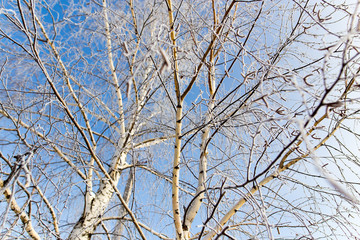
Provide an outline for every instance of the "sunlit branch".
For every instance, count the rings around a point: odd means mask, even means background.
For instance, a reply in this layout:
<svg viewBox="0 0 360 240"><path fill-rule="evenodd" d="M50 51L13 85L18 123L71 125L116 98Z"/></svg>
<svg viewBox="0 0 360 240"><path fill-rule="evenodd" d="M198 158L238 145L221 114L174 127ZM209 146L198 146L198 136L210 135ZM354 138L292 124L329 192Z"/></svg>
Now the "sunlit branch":
<svg viewBox="0 0 360 240"><path fill-rule="evenodd" d="M17 203L15 199L11 199L11 196L12 194L10 189L6 189L3 194L4 194L7 201L10 205L11 210L19 217L21 221L24 225L24 228L29 235L32 239L40 240L41 238L34 228L31 221L30 216L28 216L25 212ZM2 188L4 183L3 180L0 180L0 188Z"/></svg>
<svg viewBox="0 0 360 240"><path fill-rule="evenodd" d="M189 92L190 91L198 76L202 67L205 62L207 57L214 45L220 33L223 29L225 25L225 22L229 14L236 3L236 2L237 1L233 0L230 4L225 13L210 42L199 64L195 69L195 73L190 82L184 91L181 95L181 99L183 100Z"/></svg>
<svg viewBox="0 0 360 240"><path fill-rule="evenodd" d="M87 178L70 159L68 159L64 153L57 147L53 144L51 144L51 141L43 134L37 131L32 127L28 125L22 121L18 121L18 122L21 126L34 133L38 136L45 141L50 143L50 145L59 156L60 157L73 169L74 169L81 178L85 180ZM17 120L6 112L0 109L0 114L12 120L13 121L17 121Z"/></svg>
<svg viewBox="0 0 360 240"><path fill-rule="evenodd" d="M219 224L211 231L205 236L204 240L208 240L212 238L216 233L217 232L221 230L222 226L224 226L229 220L233 215L235 215L238 210L247 202L247 198L253 195L263 186L268 183L272 180L277 178L281 172L285 171L298 162L309 156L310 152L306 153L301 156L294 159L282 167L275 170L272 174L265 178L256 185L253 187L251 189L244 198L240 199L224 216L219 222ZM323 146L326 141L338 130L342 121L346 119L347 118L342 118L328 135L312 149L316 150L322 146Z"/></svg>
<svg viewBox="0 0 360 240"><path fill-rule="evenodd" d="M172 209L173 215L176 234L176 239L181 240L185 239L184 233L183 231L181 218L179 196L179 190L180 168L181 142L182 118L183 98L182 100L178 73L179 71L177 59L176 39L174 26L174 22L172 0L168 0L166 3L168 8L168 14L170 29L170 35L173 46L172 45L173 53L174 68L173 72L174 76L175 92L177 97L176 116L175 142L174 151L173 167L172 192Z"/></svg>

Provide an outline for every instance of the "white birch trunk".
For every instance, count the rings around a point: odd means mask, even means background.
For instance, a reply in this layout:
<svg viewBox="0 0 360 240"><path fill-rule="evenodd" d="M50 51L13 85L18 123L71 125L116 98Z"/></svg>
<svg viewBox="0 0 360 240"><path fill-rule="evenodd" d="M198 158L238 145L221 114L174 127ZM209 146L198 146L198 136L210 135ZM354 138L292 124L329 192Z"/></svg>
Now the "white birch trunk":
<svg viewBox="0 0 360 240"><path fill-rule="evenodd" d="M134 172L132 171L130 171L126 186L124 192L124 200L128 203L130 199L131 193L133 188L134 180ZM120 240L121 238L122 233L124 229L124 224L122 223L123 221L124 220L120 219L114 231L114 235L113 240ZM119 217L124 217L127 212L123 206L121 206L119 210Z"/></svg>
<svg viewBox="0 0 360 240"><path fill-rule="evenodd" d="M92 235L96 228L114 193L114 188L108 180L104 179L101 183L99 189L95 195L90 198L85 196L85 202L84 211L82 217L78 221L74 227L68 238L70 240L90 240ZM119 170L112 169L109 174L116 185L119 180L121 174ZM116 162L125 163L126 153L122 153L120 159Z"/></svg>
<svg viewBox="0 0 360 240"><path fill-rule="evenodd" d="M101 185L100 188L91 201L89 207L85 209L82 217L77 222L69 236L68 240L82 240L91 239L91 236L95 230L97 226L97 224L103 213L107 207L111 199L114 192L113 188L109 182L105 180ZM117 182L120 175L118 172L115 180L113 181Z"/></svg>
<svg viewBox="0 0 360 240"><path fill-rule="evenodd" d="M192 202L187 210L183 226L184 230L184 235L188 237L189 239L190 235L190 231L191 225L200 208L202 201L204 197L205 183L207 175L207 147L206 143L207 143L210 130L210 126L207 126L204 131L202 135L201 152L200 156L199 169L198 186L196 190L195 196L197 196ZM207 117L206 120L207 123L210 119L210 111ZM210 109L212 109L214 103L210 103Z"/></svg>

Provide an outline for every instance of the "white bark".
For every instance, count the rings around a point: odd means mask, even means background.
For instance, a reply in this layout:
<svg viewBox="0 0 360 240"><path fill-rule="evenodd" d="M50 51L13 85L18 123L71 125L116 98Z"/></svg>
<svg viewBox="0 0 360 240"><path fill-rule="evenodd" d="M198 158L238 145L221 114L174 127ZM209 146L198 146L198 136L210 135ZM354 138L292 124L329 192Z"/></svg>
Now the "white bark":
<svg viewBox="0 0 360 240"><path fill-rule="evenodd" d="M184 226L184 235L189 238L190 236L190 231L191 225L201 206L205 191L205 184L207 177L207 154L208 156L207 147L207 142L209 138L210 125L206 126L202 135L201 146L201 151L199 163L199 169L198 186L196 190L195 197L192 201L186 213L185 219L183 224ZM214 105L213 100L209 105L209 110L206 117L205 124L209 122L211 118L211 110Z"/></svg>
<svg viewBox="0 0 360 240"><path fill-rule="evenodd" d="M103 180L99 189L89 204L91 204L88 207L84 208L84 212L81 218L77 222L69 236L68 240L87 240L91 239L92 234L95 230L97 226L96 224L101 217L108 205L114 193L114 189L108 180ZM114 176L113 182L118 182L120 176L120 172L115 173L111 174Z"/></svg>
<svg viewBox="0 0 360 240"><path fill-rule="evenodd" d="M133 187L134 183L134 175L133 170L131 170L125 187L124 194L124 199L126 202L127 203L129 202ZM114 240L118 240L122 239L122 235L124 228L123 220L121 218L115 228L114 235ZM119 217L125 217L127 213L125 208L122 206L120 206L119 213Z"/></svg>

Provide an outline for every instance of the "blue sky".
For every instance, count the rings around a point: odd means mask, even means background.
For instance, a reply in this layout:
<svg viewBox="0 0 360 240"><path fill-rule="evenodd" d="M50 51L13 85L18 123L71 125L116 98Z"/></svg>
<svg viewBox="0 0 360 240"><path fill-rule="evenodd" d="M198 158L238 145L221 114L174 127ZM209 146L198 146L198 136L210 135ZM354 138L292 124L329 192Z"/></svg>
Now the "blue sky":
<svg viewBox="0 0 360 240"><path fill-rule="evenodd" d="M257 144L263 146L265 140L269 141L284 127L295 130L300 127L288 117L278 114L282 109L277 107L280 102L284 108L310 110L314 105L314 101L306 102L299 102L303 95L294 91L296 80L306 99L317 99L309 93L305 93L306 85L295 77L292 85L280 79L263 83L254 97L257 100L265 94L270 94L266 104L261 99L250 105L242 108L215 137L209 148L211 165L208 174L214 174L208 182L208 186L219 186L223 177L220 173L228 176L228 185L244 181L246 175L243 167L249 160L249 149ZM59 31L54 32L51 25L46 26L51 38L55 37L61 56L70 72L86 89L90 90L100 99L109 104L109 108L116 113L116 103L107 65L107 59L101 19L99 14L100 8L96 4L84 5L77 4L75 12L65 18L69 1L63 1L61 5L57 4L50 6ZM260 19L240 59L228 73L233 77L226 77L219 90L218 99L225 97L230 90L239 86L241 87L217 106L218 113L229 104L237 107L241 105L244 98L238 98L254 86L262 75L261 71L253 78L243 84L243 74L257 70L261 64L268 67L271 55L280 45L278 41L285 41L285 32L275 32L278 28L289 29L295 23L285 15L277 14L275 10L272 15ZM154 229L173 236L170 201L171 190L169 183L139 168L136 173L137 178L134 193L129 205L140 210L136 212L140 220L150 225L157 221ZM57 187L64 195L51 197L52 202L58 205L61 225L76 222L82 210L82 194L85 184L74 173L70 182L64 171L68 167L57 158L53 152L43 150L34 163L34 175L41 175L40 166L49 166L52 177L43 177L40 183L50 195ZM56 133L58 137L54 139L82 170L82 161L88 161L88 153L73 154L71 146L85 151L83 142L69 124L62 124L61 120L65 118L62 108L50 97L42 98L32 93L20 96L19 104L23 106L32 106L27 97L40 102L35 109L41 114L51 113L59 117L58 121L44 118L40 121L35 121L37 129L43 128L45 133ZM160 83L156 82L153 87L159 87L141 115L145 126L155 125L157 130L138 137L137 141L173 132L174 124L172 107ZM129 48L133 48L134 44L131 24L123 20L128 16L113 13L112 17L113 25L113 46L118 76L124 83L131 77L129 73L129 64L125 59L121 42L128 42ZM190 130L203 121L208 95L206 87L206 72L205 70L185 101L185 112L183 133ZM173 142L168 141L153 147L129 152L128 162L139 161L169 176L172 164ZM26 90L32 90L39 86L39 91L49 88L40 72L23 55L19 55L9 59L24 68L14 68L3 76L12 89L17 89L16 78L28 77L30 81L23 83L19 88ZM78 96L88 109L95 110L89 114L93 129L116 141L119 136L114 127L115 118L109 116L102 106L74 83L74 88ZM182 174L181 179L195 186L199 154L200 132L187 143L182 156ZM157 26L154 31L159 37L142 42L138 59L139 74L136 78L141 79L141 72L149 63L141 59L149 48L154 47L150 51L156 63L161 64L161 58L154 46L166 49L170 49L166 33ZM296 47L294 52L288 51L287 56L277 64L278 68L272 70L282 73L301 65L302 51L311 51L310 58L316 59L325 53L321 51L316 51L299 42L309 40L301 38L291 46ZM251 171L264 169L268 164L288 142L291 136L280 134L259 164L254 164L261 155L261 151L253 152ZM70 104L74 104L68 90L63 85L63 76L53 57L48 59L48 68L62 95ZM97 155L108 165L115 150L107 140L96 137L98 141ZM198 59L193 54L188 57L185 53L180 56L185 58L181 71L184 75L183 87L191 77L194 65L189 64L191 58ZM348 147L358 154L357 139L350 138L346 131L341 130L337 135ZM285 217L281 213L268 216L270 223L276 223L278 219L285 218L295 222L301 221L287 207ZM319 174L310 158L295 167L295 171L307 171L313 174ZM2 153L10 157L27 149L14 143L10 149L6 144L1 149ZM244 219L247 214L261 208L255 204L248 203L235 218ZM224 66L229 67L229 62L224 63L224 53L220 53L216 73L219 80L224 74ZM173 88L170 71L161 77L174 100ZM197 34L201 46L208 44L209 29L205 28ZM311 206L301 202L298 196L288 195L287 200L304 209ZM337 38L331 38L320 29L316 29L317 39L326 43ZM186 42L190 36L184 24L178 28L185 34L178 38L178 43ZM134 98L124 98L128 117L133 110ZM206 218L206 208L202 210L193 225L200 225ZM290 174L298 182L298 175L305 183L314 184L313 178L308 178L300 174ZM243 9L241 19L253 17L257 10ZM264 188L262 192L271 194L281 179L268 184L269 189ZM280 236L295 236L297 229L285 230L280 229ZM288 192L299 185L290 183L280 188L281 192ZM85 125L77 107L70 105L81 125ZM331 27L333 32L344 28L346 22L338 22ZM41 12L44 23L51 23L51 19L44 8ZM228 54L236 54L239 46L234 47L230 45L225 45ZM227 195L233 197L232 203L242 196L240 191L230 192ZM9 142L18 139L2 131L1 136ZM51 51L41 42L39 48L44 56ZM111 9L121 9L125 3L120 1L111 5ZM276 91L290 88L285 100ZM182 203L185 207L192 197L183 193ZM109 119L110 123L98 121L96 113ZM26 115L24 119L30 122L40 114ZM237 24L240 32L248 30L248 25ZM346 124L356 131L356 123L349 120ZM328 156L329 152L320 149L318 156ZM227 110L219 115L221 120L232 111ZM29 136L29 140L32 144L38 141L37 137ZM307 78L310 83L319 81L315 76ZM267 118L271 116L277 124L268 124ZM142 215L141 209L149 209L150 215ZM125 172L119 182L124 183L128 177ZM23 37L14 32L13 36L24 42ZM252 143L252 137L260 130L257 140ZM220 215L230 208L230 204L223 207ZM2 52L9 43L4 41L1 46ZM271 229L274 237L278 236L277 229ZM115 209L110 209L107 215L116 214ZM320 185L327 184L326 180L318 179ZM74 146L64 143L70 139L74 142ZM254 122L254 126L244 127L250 121ZM317 133L317 137L325 136L325 132ZM184 143L193 135L184 136ZM1 123L7 127L11 124L6 121ZM8 7L10 3L3 2L3 7ZM139 12L139 21L145 21ZM336 141L332 140L328 144L336 145ZM124 185L119 184L120 191L124 189ZM302 194L302 189L297 189L296 193ZM329 165L327 169L332 170L335 166ZM217 127L221 124L217 121L213 127ZM335 63L336 59L332 58L329 63ZM323 85L313 87L321 90ZM316 194L309 191L303 195ZM268 49L263 48L264 43L268 45ZM158 110L161 114L153 116ZM53 128L48 127L49 123L53 124ZM233 59L227 55L226 60ZM321 109L320 115L326 110ZM35 195L33 200L38 200ZM302 115L299 119L304 120ZM191 187L186 188L193 191Z"/></svg>

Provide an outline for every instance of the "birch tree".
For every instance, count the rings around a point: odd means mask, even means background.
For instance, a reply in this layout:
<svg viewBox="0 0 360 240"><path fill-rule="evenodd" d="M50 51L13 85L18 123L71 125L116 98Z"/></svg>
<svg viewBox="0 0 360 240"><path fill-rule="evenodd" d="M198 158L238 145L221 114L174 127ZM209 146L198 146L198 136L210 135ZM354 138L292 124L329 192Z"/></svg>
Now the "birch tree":
<svg viewBox="0 0 360 240"><path fill-rule="evenodd" d="M0 2L0 24L0 194L0 233L1 239L217 239L354 239L360 235L359 216L359 136L358 129L359 107L359 5L357 1L294 0L290 1L232 0L133 0L115 1L111 0L67 1L10 0Z"/></svg>

